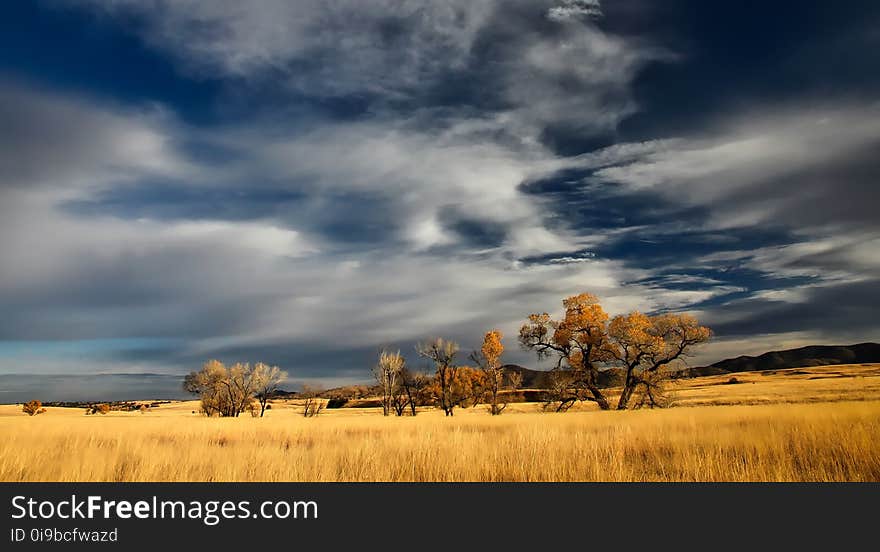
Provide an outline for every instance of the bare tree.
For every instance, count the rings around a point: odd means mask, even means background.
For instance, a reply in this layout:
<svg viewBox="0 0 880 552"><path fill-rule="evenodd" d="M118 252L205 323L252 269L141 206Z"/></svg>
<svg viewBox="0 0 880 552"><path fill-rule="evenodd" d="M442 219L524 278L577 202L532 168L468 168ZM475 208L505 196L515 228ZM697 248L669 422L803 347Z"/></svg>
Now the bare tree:
<svg viewBox="0 0 880 552"><path fill-rule="evenodd" d="M223 383L229 387L229 394L232 399L232 415L238 416L247 409L254 400L254 396L259 380L256 371L251 367L249 363L237 363L228 370L228 380Z"/></svg>
<svg viewBox="0 0 880 552"><path fill-rule="evenodd" d="M460 400L456 395L454 381L457 369L455 362L455 357L459 350L457 343L441 338L436 338L428 342L417 345L416 350L418 354L432 361L436 367L435 380L438 390L438 401L446 416L453 416L454 409Z"/></svg>
<svg viewBox="0 0 880 552"><path fill-rule="evenodd" d="M506 373L507 377L508 383L505 395L505 407L508 402L519 402L523 400L523 397L518 392L522 385L523 375L519 372L511 371Z"/></svg>
<svg viewBox="0 0 880 552"><path fill-rule="evenodd" d="M263 363L257 363L254 368L256 380L254 394L259 403L260 407L259 417L263 417L269 400L278 390L280 383L287 379L288 374L275 365L271 367Z"/></svg>
<svg viewBox="0 0 880 552"><path fill-rule="evenodd" d="M260 372L247 363L237 363L227 368L221 361L211 360L204 364L200 371L191 373L184 378L183 387L186 391L200 396L203 411L209 416L215 414L227 417L237 417L248 408L253 401L261 380Z"/></svg>
<svg viewBox="0 0 880 552"><path fill-rule="evenodd" d="M577 380L577 376L574 371L557 369L551 372L549 380L549 385L543 395L542 406L543 410L555 410L555 412L565 412L573 406L582 396L582 389Z"/></svg>
<svg viewBox="0 0 880 552"><path fill-rule="evenodd" d="M229 410L226 392L221 383L227 376L226 366L218 360L212 360L205 363L200 371L192 371L184 378L183 389L187 392L199 396L202 410L208 417L216 414L222 416Z"/></svg>
<svg viewBox="0 0 880 552"><path fill-rule="evenodd" d="M317 417L326 405L326 401L321 396L321 391L304 385L302 391L298 394L304 399L303 404L303 416L307 418L313 417Z"/></svg>
<svg viewBox="0 0 880 552"><path fill-rule="evenodd" d="M408 368L404 367L402 374L402 383L407 403L404 406L404 410L408 404L411 416L416 416L417 412L417 407L428 403L429 402L426 398L427 392L431 384L431 378L424 374L411 372ZM402 411L397 414L402 415Z"/></svg>
<svg viewBox="0 0 880 552"><path fill-rule="evenodd" d="M383 349L379 354L378 363L372 368L373 375L379 386L382 396L383 416L389 416L393 411L400 417L406 405L406 395L403 383L405 367L405 360L399 351L393 352Z"/></svg>
<svg viewBox="0 0 880 552"><path fill-rule="evenodd" d="M522 386L523 375L519 372L512 371L507 374L508 377L509 387L512 391L516 391Z"/></svg>

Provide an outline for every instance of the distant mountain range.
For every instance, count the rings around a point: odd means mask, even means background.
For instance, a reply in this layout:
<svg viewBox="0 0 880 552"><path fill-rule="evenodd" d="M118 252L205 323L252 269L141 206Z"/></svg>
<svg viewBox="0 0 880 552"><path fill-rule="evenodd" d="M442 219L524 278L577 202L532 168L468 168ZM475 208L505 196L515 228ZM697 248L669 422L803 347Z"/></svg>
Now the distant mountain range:
<svg viewBox="0 0 880 552"><path fill-rule="evenodd" d="M686 377L693 377L752 371L761 371L826 365L872 363L880 362L880 343L861 343L847 346L809 346L793 349L768 352L758 356L741 356L720 361L708 366L691 368L683 370L681 374Z"/></svg>
<svg viewBox="0 0 880 552"><path fill-rule="evenodd" d="M758 356L743 356L723 360L708 366L683 369L678 373L678 377L696 377L740 372L774 370L814 366L844 364L880 363L880 343L862 343L848 346L808 346L795 349L768 352ZM519 365L509 364L502 367L507 372L519 372L522 376L522 387L526 389L545 389L549 387L551 374L547 371L530 369ZM623 384L624 371L620 368L611 368L600 372L599 387L610 387Z"/></svg>

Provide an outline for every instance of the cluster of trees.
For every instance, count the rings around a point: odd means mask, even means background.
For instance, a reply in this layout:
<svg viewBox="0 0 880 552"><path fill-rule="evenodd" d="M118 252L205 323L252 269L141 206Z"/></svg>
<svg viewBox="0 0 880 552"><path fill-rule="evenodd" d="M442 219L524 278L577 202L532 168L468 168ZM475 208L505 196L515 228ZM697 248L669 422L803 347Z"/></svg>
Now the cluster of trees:
<svg viewBox="0 0 880 552"><path fill-rule="evenodd" d="M217 415L227 417L236 417L246 411L259 412L259 417L263 416L267 408L269 400L278 389L279 385L287 378L287 374L276 366L270 366L263 363L257 363L252 366L248 363L237 363L228 367L218 360L211 360L204 364L201 370L192 372L185 377L183 385L184 390L200 397L202 410L208 415Z"/></svg>
<svg viewBox="0 0 880 552"><path fill-rule="evenodd" d="M688 314L661 314L650 316L636 311L610 318L593 294L584 293L563 299L564 315L556 320L547 313L531 314L518 335L521 347L536 352L539 359L555 358L548 389L544 389L545 407L564 412L579 401L593 401L603 410L611 409L612 405L600 380L600 371L616 367L621 374L621 392L615 405L617 409L666 406L668 399L664 383L670 378L672 365L688 356L693 348L711 338L711 331ZM438 338L417 344L416 353L433 364L434 375L411 372L399 350L382 349L372 371L384 416L416 416L418 406L433 405L443 410L446 416L452 416L456 408L485 404L490 415L500 415L522 385L521 373L505 370L501 362L504 349L501 331L491 330L484 335L481 347L467 357L474 365L459 364L460 348L454 341ZM214 359L185 377L184 390L200 396L203 411L209 415L236 417L246 410L263 417L270 398L288 375L278 368L262 364L237 363L230 367ZM316 416L326 405L317 392L301 393L305 400L304 417ZM371 391L365 387L360 394L365 395Z"/></svg>
<svg viewBox="0 0 880 552"><path fill-rule="evenodd" d="M611 409L612 405L600 380L600 371L616 366L621 374L621 391L616 404L617 409L666 406L668 399L665 387L674 364L689 355L694 347L709 340L712 333L691 315L666 313L652 316L635 311L610 318L594 295L586 293L563 299L564 315L556 320L547 313L531 314L519 332L519 343L523 348L536 352L538 359L555 358L548 389L544 390L544 406L563 413L579 401L593 401L603 410ZM433 405L443 410L446 416L452 416L456 408L485 404L490 415L500 415L522 385L521 373L505 370L501 362L504 349L501 331L491 330L484 335L482 346L467 357L475 366L459 364L460 347L454 341L438 338L416 345L416 353L433 364L434 375L411 372L401 351L382 350L372 371L384 416L416 416L418 406ZM236 417L246 411L262 417L287 374L274 365L239 363L229 366L212 359L184 378L183 389L200 397L202 411L210 416ZM304 417L316 416L328 405L319 392L304 389ZM24 403L22 411L32 416L46 412L39 400ZM89 405L86 414L105 414L111 410L110 404ZM365 396L373 390L358 387L357 396ZM138 405L142 413L147 411L146 405Z"/></svg>
<svg viewBox="0 0 880 552"><path fill-rule="evenodd" d="M378 385L384 415L417 415L416 406L433 405L443 410L446 416L453 416L456 407L473 407L482 403L487 404L489 413L496 416L502 413L510 396L521 384L520 374L510 374L506 377L500 361L504 348L501 342L502 334L497 329L486 333L481 350L472 352L469 358L478 366L458 365L457 360L461 348L454 341L438 338L419 344L416 348L416 352L433 363L435 370L433 377L411 372L399 350L395 352L384 350L380 352L378 362L373 368L373 375Z"/></svg>
<svg viewBox="0 0 880 552"><path fill-rule="evenodd" d="M693 347L710 340L711 329L700 325L694 317L686 314L664 314L649 316L636 311L610 319L594 295L585 293L563 300L564 314L562 318L553 320L548 313L532 314L520 330L519 339L522 346L537 353L538 358L556 357L547 405L555 405L556 411L564 411L580 400L595 401L603 411L612 407L598 383L600 368L617 365L624 370L623 388L615 408L620 410L645 406L664 406L666 401L664 382L668 380L671 366L689 354Z"/></svg>
<svg viewBox="0 0 880 552"><path fill-rule="evenodd" d="M524 348L536 352L539 359L555 357L556 363L551 371L550 386L544 392L544 406L563 413L579 401L593 401L603 410L611 409L612 405L600 381L600 371L616 367L622 370L621 392L616 405L617 409L667 406L666 383L672 374L674 364L689 355L694 347L711 339L711 329L700 325L692 315L668 313L650 316L636 311L610 318L594 295L586 293L563 299L564 316L554 320L548 313L532 314L520 330L519 341ZM480 350L472 352L469 357L476 367L457 365L459 346L453 341L437 338L417 346L416 353L432 362L435 369L433 377L414 375L408 370L400 352L381 351L373 373L382 395L383 414L401 416L407 411L415 416L417 405L434 404L451 417L456 407L485 403L490 414L500 415L522 382L520 373L505 371L500 361L504 350L501 331L493 330L485 334Z"/></svg>

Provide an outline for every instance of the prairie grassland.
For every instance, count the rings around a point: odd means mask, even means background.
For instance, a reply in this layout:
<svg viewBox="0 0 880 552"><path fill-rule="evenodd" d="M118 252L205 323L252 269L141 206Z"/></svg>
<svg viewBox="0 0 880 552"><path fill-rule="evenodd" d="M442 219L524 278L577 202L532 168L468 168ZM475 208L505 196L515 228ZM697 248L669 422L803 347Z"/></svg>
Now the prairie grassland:
<svg viewBox="0 0 880 552"><path fill-rule="evenodd" d="M297 405L277 403L265 418L208 419L191 413L194 401L167 405L147 414L114 412L104 416L82 416L82 410L50 408L48 413L31 418L8 406L0 407L0 481L880 481L880 396L874 390L876 367L852 367L858 376L792 380L810 373L827 375L828 369L804 369L802 374L737 377L754 383L708 385L712 378L698 378L677 390L686 405L688 392L734 394L745 404L680 407L656 411L539 413L536 404L514 404L500 417L491 417L480 407L460 411L452 419L429 410L414 418L384 418L374 409L338 409L309 420L298 415ZM753 404L772 397L778 385L786 385L786 404ZM830 395L842 397L834 402L816 402ZM715 401L712 395L698 401Z"/></svg>

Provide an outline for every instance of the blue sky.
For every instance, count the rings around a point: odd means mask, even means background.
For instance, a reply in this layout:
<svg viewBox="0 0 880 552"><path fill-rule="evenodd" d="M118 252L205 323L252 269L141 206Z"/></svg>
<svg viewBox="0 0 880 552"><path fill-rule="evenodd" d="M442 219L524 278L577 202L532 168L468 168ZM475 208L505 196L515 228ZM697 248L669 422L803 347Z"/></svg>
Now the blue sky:
<svg viewBox="0 0 880 552"><path fill-rule="evenodd" d="M515 342L516 330L530 312L559 311L562 297L586 291L599 295L608 311L691 311L717 332L692 363L813 343L852 343L877 339L880 269L877 177L880 161L880 10L876 2L709 3L696 1L503 0L427 2L403 0L195 1L70 0L58 2L8 2L0 30L0 374L182 374L211 358L279 364L295 381L331 385L365 380L378 347L391 345L410 355L416 341L436 335L454 338L467 350L491 327L505 332L509 361L537 365Z"/></svg>

